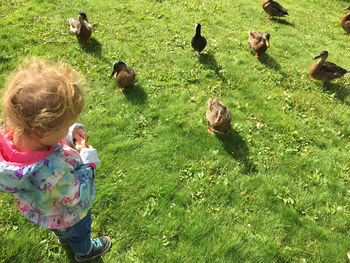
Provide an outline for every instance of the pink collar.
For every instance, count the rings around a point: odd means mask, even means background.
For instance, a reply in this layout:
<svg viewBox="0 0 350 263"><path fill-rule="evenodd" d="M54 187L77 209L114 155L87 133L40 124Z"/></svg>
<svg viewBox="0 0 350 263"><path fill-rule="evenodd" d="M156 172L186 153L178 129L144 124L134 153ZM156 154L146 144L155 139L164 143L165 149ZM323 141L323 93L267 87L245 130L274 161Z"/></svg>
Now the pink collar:
<svg viewBox="0 0 350 263"><path fill-rule="evenodd" d="M50 146L49 150L45 151L23 152L18 152L12 140L12 134L9 132L5 134L0 136L0 161L9 165L21 166L25 166L33 164L47 157L54 151L54 147Z"/></svg>

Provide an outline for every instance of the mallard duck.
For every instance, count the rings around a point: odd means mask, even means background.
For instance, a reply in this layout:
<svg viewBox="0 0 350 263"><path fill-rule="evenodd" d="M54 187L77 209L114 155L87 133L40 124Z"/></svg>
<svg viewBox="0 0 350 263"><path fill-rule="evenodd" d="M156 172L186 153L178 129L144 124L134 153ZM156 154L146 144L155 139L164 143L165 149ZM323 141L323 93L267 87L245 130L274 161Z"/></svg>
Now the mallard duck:
<svg viewBox="0 0 350 263"><path fill-rule="evenodd" d="M259 57L259 55L265 53L268 47L269 49L270 45L269 43L270 35L267 31L263 34L259 32L254 30L251 30L247 33L249 33L248 44L249 42L249 48L253 48L256 52L255 57Z"/></svg>
<svg viewBox="0 0 350 263"><path fill-rule="evenodd" d="M197 23L195 26L195 30L196 32L194 37L192 38L191 43L192 46L194 50L200 53L206 46L207 43L206 38L201 35L201 24Z"/></svg>
<svg viewBox="0 0 350 263"><path fill-rule="evenodd" d="M208 101L208 108L206 112L207 122L207 128L209 133L211 133L216 132L220 134L224 134L230 126L231 119L231 115L230 112L227 107L223 104L216 98L214 99L210 98ZM213 128L210 127L211 124Z"/></svg>
<svg viewBox="0 0 350 263"><path fill-rule="evenodd" d="M134 84L135 84L135 77L136 75L133 69L125 64L125 63L120 61L116 61L113 65L113 71L111 75L112 78L114 76L118 82L120 86L120 90L123 91L125 87L128 87Z"/></svg>
<svg viewBox="0 0 350 263"><path fill-rule="evenodd" d="M270 15L269 19L270 18L274 17L272 16L281 17L285 17L290 16L287 10L281 6L278 2L271 0L265 0L262 5L263 8L268 15Z"/></svg>
<svg viewBox="0 0 350 263"><path fill-rule="evenodd" d="M349 7L342 9L345 10L349 10L349 12L342 18L341 23L342 28L345 30L346 34L349 34L350 32L350 6L347 6Z"/></svg>
<svg viewBox="0 0 350 263"><path fill-rule="evenodd" d="M328 52L327 51L323 51L317 56L313 57L313 59L317 59L319 58L321 59L317 62L312 64L309 69L309 73L312 79L327 81L342 77L343 76L349 74L350 72L339 66L331 62L325 61L326 60L328 56Z"/></svg>
<svg viewBox="0 0 350 263"><path fill-rule="evenodd" d="M84 12L79 12L78 19L74 18L70 18L69 20L70 28L71 32L72 32L76 35L79 40L84 41L92 42L92 39L91 41L90 37L92 33L92 28L86 15Z"/></svg>

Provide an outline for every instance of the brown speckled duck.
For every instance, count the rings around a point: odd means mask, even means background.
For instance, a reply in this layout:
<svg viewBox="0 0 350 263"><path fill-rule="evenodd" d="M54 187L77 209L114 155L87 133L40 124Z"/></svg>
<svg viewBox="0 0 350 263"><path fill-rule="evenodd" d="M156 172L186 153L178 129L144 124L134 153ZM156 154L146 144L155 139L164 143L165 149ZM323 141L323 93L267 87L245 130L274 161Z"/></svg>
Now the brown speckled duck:
<svg viewBox="0 0 350 263"><path fill-rule="evenodd" d="M271 47L269 43L270 35L267 31L263 34L259 32L254 30L251 30L247 33L249 33L248 44L249 42L249 48L253 48L256 52L255 57L260 57L258 56L266 52L267 48Z"/></svg>
<svg viewBox="0 0 350 263"><path fill-rule="evenodd" d="M125 64L125 63L120 61L116 61L113 65L113 71L111 75L112 78L114 76L118 82L120 86L120 90L123 91L124 89L125 88L135 84L135 77L136 75L133 69Z"/></svg>
<svg viewBox="0 0 350 263"><path fill-rule="evenodd" d="M346 34L349 34L350 32L350 6L347 6L349 7L342 9L344 10L348 10L349 12L342 18L341 23L342 28L345 30Z"/></svg>
<svg viewBox="0 0 350 263"><path fill-rule="evenodd" d="M210 98L208 102L208 108L206 112L207 122L207 128L209 133L211 133L216 132L220 134L224 134L228 129L230 127L231 117L230 111L229 111L227 107L223 104L216 98L214 99Z"/></svg>
<svg viewBox="0 0 350 263"><path fill-rule="evenodd" d="M74 18L70 18L69 20L70 28L71 32L76 35L79 40L83 41L92 42L92 40L90 39L92 32L92 28L89 22L85 13L83 12L79 12L78 19Z"/></svg>
<svg viewBox="0 0 350 263"><path fill-rule="evenodd" d="M278 2L271 0L265 0L262 5L262 6L266 13L271 17L268 18L277 17L285 17L290 16L287 10L288 9L283 8Z"/></svg>
<svg viewBox="0 0 350 263"><path fill-rule="evenodd" d="M314 57L313 59L317 59L319 58L321 59L317 62L312 64L309 69L309 73L312 79L327 81L342 77L349 74L350 72L339 66L331 62L326 61L326 60L328 56L328 52L326 51L322 51L319 55Z"/></svg>

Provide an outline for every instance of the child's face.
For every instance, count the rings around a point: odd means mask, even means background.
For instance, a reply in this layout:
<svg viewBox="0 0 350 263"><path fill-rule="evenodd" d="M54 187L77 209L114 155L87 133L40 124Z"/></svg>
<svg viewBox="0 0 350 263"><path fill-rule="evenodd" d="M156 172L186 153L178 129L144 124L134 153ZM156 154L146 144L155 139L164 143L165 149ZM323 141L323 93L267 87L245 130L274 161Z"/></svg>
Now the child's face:
<svg viewBox="0 0 350 263"><path fill-rule="evenodd" d="M65 138L68 133L69 127L72 125L68 125L57 130L48 131L44 133L44 134L40 139L41 144L45 145L46 146L51 146L58 143Z"/></svg>

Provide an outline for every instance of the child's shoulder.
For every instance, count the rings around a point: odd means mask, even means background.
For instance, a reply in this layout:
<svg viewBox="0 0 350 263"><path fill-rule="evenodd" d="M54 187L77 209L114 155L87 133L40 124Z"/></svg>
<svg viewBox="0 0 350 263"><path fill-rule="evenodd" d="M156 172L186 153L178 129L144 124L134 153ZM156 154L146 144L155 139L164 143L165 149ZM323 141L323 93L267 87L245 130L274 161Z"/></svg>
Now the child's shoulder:
<svg viewBox="0 0 350 263"><path fill-rule="evenodd" d="M53 159L61 159L66 162L71 163L73 159L76 162L81 162L81 158L79 152L75 149L65 144L60 143L55 145L54 144L54 149L53 153L50 157Z"/></svg>

